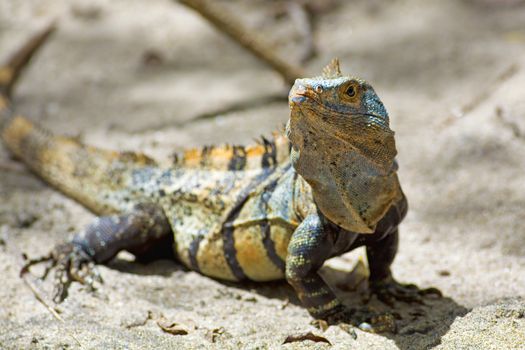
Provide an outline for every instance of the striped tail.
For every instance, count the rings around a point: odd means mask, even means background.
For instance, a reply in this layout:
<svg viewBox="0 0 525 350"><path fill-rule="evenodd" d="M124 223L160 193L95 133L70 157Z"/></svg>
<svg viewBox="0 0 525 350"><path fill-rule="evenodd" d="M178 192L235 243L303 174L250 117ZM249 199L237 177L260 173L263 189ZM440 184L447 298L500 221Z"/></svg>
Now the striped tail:
<svg viewBox="0 0 525 350"><path fill-rule="evenodd" d="M135 153L109 151L83 145L73 138L55 136L50 132L34 124L24 117L15 113L10 106L10 94L17 80L31 58L55 30L55 26L51 25L32 37L0 67L0 133L5 145L13 154L24 162L32 171L59 190L69 196L75 199L92 211L100 215L119 211L119 207L107 200L107 193L119 189L119 176L128 169L138 166L153 165L154 161L144 155Z"/></svg>

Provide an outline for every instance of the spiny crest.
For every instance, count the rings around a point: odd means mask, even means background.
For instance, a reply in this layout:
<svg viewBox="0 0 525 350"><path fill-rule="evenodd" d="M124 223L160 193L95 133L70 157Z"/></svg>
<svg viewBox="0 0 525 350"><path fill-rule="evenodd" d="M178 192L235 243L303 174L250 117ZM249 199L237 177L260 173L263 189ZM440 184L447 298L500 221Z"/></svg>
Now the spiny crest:
<svg viewBox="0 0 525 350"><path fill-rule="evenodd" d="M260 169L277 166L288 161L291 146L287 138L281 133L273 133L273 140L269 140L263 137L254 145L246 146L232 145L212 146L208 146L186 150L182 155L174 154L174 165L186 168L194 168L212 170L226 170L235 171Z"/></svg>
<svg viewBox="0 0 525 350"><path fill-rule="evenodd" d="M331 60L331 62L325 67L324 68L322 74L322 78L327 79L332 79L342 77L342 72L341 74L339 59L335 58Z"/></svg>

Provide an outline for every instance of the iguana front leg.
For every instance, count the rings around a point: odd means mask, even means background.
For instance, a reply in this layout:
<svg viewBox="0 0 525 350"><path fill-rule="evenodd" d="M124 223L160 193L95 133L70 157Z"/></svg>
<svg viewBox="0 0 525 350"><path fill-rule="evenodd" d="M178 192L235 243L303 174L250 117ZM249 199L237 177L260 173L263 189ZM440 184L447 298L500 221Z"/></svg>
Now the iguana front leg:
<svg viewBox="0 0 525 350"><path fill-rule="evenodd" d="M324 318L341 310L342 306L334 294L322 279L317 272L324 262L330 255L330 248L326 243L326 234L323 229L320 217L316 214L310 214L298 227L292 235L288 248L288 254L286 260L286 279L292 285L301 301L313 317L318 318Z"/></svg>
<svg viewBox="0 0 525 350"><path fill-rule="evenodd" d="M100 217L78 234L70 241L55 247L48 256L30 261L22 268L22 273L27 272L30 266L47 260L51 265L46 270L44 277L51 268L56 266L54 300L59 303L66 298L69 285L74 281L79 282L93 288L94 283L101 280L94 266L97 263L104 263L112 259L119 251L128 250L135 254L145 254L155 245L171 236L171 229L162 209L153 205L139 205L129 212L124 214Z"/></svg>
<svg viewBox="0 0 525 350"><path fill-rule="evenodd" d="M441 292L435 288L419 289L415 284L403 284L398 282L393 278L390 267L397 253L399 237L397 228L380 240L367 244L366 249L370 272L369 283L371 293L376 295L378 299L390 306L394 306L396 300L407 302L423 303L423 296L431 294L437 296L441 296Z"/></svg>
<svg viewBox="0 0 525 350"><path fill-rule="evenodd" d="M329 233L323 226L322 220L318 214L310 214L299 226L292 235L288 248L288 253L286 261L286 278L295 290L300 300L314 318L319 319L324 319L332 323L345 322L359 325L363 322L373 322L379 315L370 312L367 308L351 309L344 306L329 287L318 274L319 269L332 254L332 240L328 238Z"/></svg>

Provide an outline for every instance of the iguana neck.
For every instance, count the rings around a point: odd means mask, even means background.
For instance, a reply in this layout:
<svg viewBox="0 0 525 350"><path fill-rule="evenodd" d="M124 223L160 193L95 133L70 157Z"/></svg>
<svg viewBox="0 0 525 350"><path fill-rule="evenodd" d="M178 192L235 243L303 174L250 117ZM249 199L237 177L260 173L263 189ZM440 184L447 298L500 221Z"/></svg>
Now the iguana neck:
<svg viewBox="0 0 525 350"><path fill-rule="evenodd" d="M396 166L393 156L389 159L383 159L380 163L345 144L334 145L334 139L325 140L330 143L332 150L345 150L341 152L327 152L321 155L315 152L321 149L329 149L324 143L324 139L319 139L314 152L312 147L305 147L301 150L292 150L292 160L297 171L311 187L315 203L322 213L331 221L349 231L363 233L373 233L376 225L393 203L401 198L401 191L396 172Z"/></svg>

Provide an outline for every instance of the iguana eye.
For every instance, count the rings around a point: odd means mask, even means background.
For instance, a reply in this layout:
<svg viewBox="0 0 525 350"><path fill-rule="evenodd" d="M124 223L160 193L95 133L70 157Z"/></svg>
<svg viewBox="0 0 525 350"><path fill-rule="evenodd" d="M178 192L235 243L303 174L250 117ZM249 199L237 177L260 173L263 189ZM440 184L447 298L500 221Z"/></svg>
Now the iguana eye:
<svg viewBox="0 0 525 350"><path fill-rule="evenodd" d="M323 87L319 85L315 87L315 91L319 94L321 94L323 91Z"/></svg>
<svg viewBox="0 0 525 350"><path fill-rule="evenodd" d="M355 97L356 95L356 89L354 85L350 85L346 90L345 94L346 93L349 97Z"/></svg>

